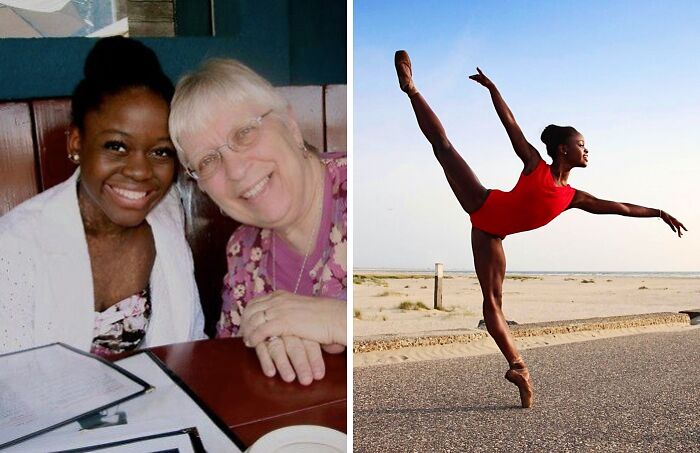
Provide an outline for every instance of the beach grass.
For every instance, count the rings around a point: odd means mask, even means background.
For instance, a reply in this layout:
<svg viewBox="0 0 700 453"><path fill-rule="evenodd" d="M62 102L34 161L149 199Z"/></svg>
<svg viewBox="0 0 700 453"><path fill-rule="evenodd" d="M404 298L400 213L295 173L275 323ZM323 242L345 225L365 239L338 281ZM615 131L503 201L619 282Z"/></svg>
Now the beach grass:
<svg viewBox="0 0 700 453"><path fill-rule="evenodd" d="M355 274L357 275L353 275L353 283L359 285L366 283L384 287L388 286L388 283L384 281L382 277L373 275Z"/></svg>
<svg viewBox="0 0 700 453"><path fill-rule="evenodd" d="M353 278L353 282L359 284L363 283L366 280L368 280L381 279L379 280L392 279L396 280L401 279L433 279L435 276L431 274L354 274ZM446 279L451 279L456 277L449 275L444 275L443 278ZM531 278L539 278L537 277L528 277Z"/></svg>
<svg viewBox="0 0 700 453"><path fill-rule="evenodd" d="M423 302L419 301L414 302L409 300L408 300L401 302L398 307L399 309L404 310L429 310L430 308L426 306Z"/></svg>
<svg viewBox="0 0 700 453"><path fill-rule="evenodd" d="M543 280L543 277L539 276L534 276L514 275L507 275L506 274L505 279L517 280L519 281L534 280Z"/></svg>

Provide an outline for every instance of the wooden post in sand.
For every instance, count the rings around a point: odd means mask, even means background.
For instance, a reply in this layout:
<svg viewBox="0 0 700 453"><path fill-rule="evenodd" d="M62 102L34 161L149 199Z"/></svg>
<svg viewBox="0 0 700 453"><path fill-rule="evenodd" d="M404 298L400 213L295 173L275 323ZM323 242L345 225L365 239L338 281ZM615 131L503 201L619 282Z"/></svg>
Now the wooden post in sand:
<svg viewBox="0 0 700 453"><path fill-rule="evenodd" d="M443 263L435 263L434 291L434 309L442 309L442 292L443 270Z"/></svg>

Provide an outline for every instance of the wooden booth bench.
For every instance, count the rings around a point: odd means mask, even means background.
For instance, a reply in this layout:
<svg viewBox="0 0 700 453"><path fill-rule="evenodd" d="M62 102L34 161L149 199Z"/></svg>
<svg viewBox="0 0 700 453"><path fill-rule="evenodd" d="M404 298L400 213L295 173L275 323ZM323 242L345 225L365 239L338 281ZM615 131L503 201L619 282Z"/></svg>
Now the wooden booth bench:
<svg viewBox="0 0 700 453"><path fill-rule="evenodd" d="M75 165L67 160L66 133L70 120L70 98L0 102L0 216L27 199L67 179L75 169ZM220 292L226 269L225 245L237 223L221 214L217 208L182 171L176 183L181 190L186 219L186 234L194 256L195 274L207 323L207 332L211 334L218 318L221 304ZM346 151L347 124L346 85L321 86L279 87L279 92L290 101L306 141L322 152Z"/></svg>

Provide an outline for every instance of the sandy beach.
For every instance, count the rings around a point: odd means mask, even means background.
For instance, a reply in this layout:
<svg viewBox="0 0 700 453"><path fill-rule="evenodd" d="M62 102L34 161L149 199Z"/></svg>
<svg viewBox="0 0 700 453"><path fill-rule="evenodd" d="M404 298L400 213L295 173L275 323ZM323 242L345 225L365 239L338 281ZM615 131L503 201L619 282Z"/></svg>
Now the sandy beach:
<svg viewBox="0 0 700 453"><path fill-rule="evenodd" d="M676 311L700 308L700 282L695 278L572 274L568 275L529 275L508 274L504 283L503 305L505 317L520 324ZM481 317L482 297L476 275L449 276L443 280L443 310L433 310L433 276L374 272L356 272L353 293L354 322L353 333L356 341L383 335L437 335L475 329ZM498 352L490 337L465 344L411 348L355 354L354 361L355 366L491 353ZM673 325L585 332L515 340L522 349L605 337L690 328L686 326Z"/></svg>

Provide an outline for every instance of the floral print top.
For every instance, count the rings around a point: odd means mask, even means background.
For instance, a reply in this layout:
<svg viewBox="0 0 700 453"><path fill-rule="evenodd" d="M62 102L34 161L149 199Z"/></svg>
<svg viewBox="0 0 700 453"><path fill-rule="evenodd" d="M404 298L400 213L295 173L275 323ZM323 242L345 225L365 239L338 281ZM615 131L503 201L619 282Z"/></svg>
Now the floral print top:
<svg viewBox="0 0 700 453"><path fill-rule="evenodd" d="M221 315L217 327L217 337L237 336L242 312L249 301L277 289L283 289L293 293L301 271L298 294L347 300L347 166L345 153L327 153L320 157L325 169L325 180L323 213L316 246L301 272L304 257L293 254L280 238L275 239L272 230L242 225L232 235L227 246L228 273L224 278L222 296L223 302Z"/></svg>
<svg viewBox="0 0 700 453"><path fill-rule="evenodd" d="M151 314L149 287L142 291L113 305L102 312L95 312L92 347L90 353L104 357L136 349L145 336Z"/></svg>

